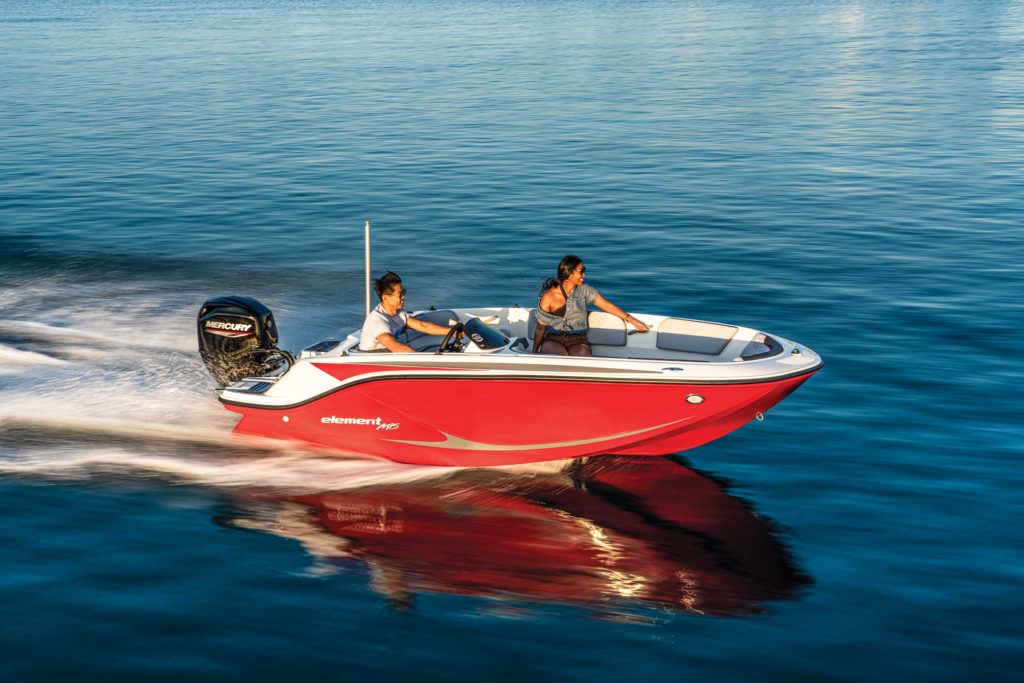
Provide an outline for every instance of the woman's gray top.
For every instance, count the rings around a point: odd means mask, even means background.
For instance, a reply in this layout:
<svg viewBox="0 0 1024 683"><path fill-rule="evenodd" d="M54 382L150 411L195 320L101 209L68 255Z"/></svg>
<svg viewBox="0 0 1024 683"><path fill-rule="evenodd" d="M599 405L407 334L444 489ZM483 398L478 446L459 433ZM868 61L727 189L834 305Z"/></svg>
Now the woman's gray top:
<svg viewBox="0 0 1024 683"><path fill-rule="evenodd" d="M587 318L587 307L595 301L599 294L596 289L584 283L576 286L569 294L564 309L564 315L559 315L561 309L553 313L544 312L539 306L536 310L536 316L539 323L547 325L550 330L563 333L574 332L584 332L588 329Z"/></svg>

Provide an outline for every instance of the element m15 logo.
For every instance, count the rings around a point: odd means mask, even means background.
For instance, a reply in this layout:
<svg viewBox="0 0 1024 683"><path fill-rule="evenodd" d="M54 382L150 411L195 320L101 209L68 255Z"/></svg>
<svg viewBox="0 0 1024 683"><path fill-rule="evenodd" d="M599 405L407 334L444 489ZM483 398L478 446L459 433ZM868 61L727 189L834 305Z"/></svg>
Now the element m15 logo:
<svg viewBox="0 0 1024 683"><path fill-rule="evenodd" d="M380 417L372 418L361 418L341 417L333 416L325 416L321 418L321 423L328 424L361 425L374 426L377 431L389 431L397 429L400 423L386 423Z"/></svg>
<svg viewBox="0 0 1024 683"><path fill-rule="evenodd" d="M243 337L252 335L252 324L240 323L234 323L217 320L210 320L205 322L204 329L214 335L229 337Z"/></svg>

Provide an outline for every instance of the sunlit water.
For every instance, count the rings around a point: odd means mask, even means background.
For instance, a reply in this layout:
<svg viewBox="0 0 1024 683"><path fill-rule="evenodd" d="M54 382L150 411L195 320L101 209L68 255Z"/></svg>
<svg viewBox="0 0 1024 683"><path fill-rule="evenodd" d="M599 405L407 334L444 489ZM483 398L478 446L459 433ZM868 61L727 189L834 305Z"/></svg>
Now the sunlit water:
<svg viewBox="0 0 1024 683"><path fill-rule="evenodd" d="M997 2L301 2L10 1L0 5L0 642L3 680L634 680L1011 680L1024 662L1020 360L1021 265L1024 261L1024 6ZM458 471L341 458L270 442L237 440L195 350L194 314L202 300L223 293L255 296L272 308L291 350L359 326L363 219L375 222L374 269L402 272L413 306L533 304L541 281L567 251L583 256L591 283L623 308L749 325L804 342L826 357L826 369L758 422L708 446L665 460L612 459L501 471Z"/></svg>

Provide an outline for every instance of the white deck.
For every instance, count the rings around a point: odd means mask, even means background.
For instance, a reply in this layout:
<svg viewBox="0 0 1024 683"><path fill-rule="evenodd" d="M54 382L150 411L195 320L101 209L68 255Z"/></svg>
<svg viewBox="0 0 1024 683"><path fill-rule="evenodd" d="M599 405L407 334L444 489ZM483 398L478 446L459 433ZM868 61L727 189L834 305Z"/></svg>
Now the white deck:
<svg viewBox="0 0 1024 683"><path fill-rule="evenodd" d="M352 383L368 379L407 375L410 368L422 367L415 377L450 376L482 378L563 379L595 381L700 384L768 382L816 370L822 362L819 356L807 347L745 327L643 314L634 315L649 326L650 332L628 334L623 322L602 312L592 312L590 333L594 355L586 358L531 353L531 309L513 307L452 309L417 312L413 315L447 326L476 319L507 336L509 342L497 348L483 351L470 342L464 351L436 354L441 337L414 333L408 341L419 353L364 352L358 351L359 329L342 341L323 342L301 352L292 367L282 374L241 380L220 391L222 400L255 406L280 407L302 403ZM371 365L375 368L341 381L314 366L326 363Z"/></svg>

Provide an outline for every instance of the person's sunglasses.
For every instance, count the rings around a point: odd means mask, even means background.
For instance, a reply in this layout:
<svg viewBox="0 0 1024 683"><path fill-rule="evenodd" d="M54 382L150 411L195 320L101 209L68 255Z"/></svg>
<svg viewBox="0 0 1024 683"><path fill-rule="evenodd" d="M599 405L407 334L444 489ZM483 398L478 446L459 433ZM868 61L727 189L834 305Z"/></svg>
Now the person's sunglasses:
<svg viewBox="0 0 1024 683"><path fill-rule="evenodd" d="M396 295L401 297L405 297L407 293L407 289L403 287L401 289L391 292L392 295Z"/></svg>
<svg viewBox="0 0 1024 683"><path fill-rule="evenodd" d="M586 272L586 267L582 265L572 271L578 273L585 274Z"/></svg>

